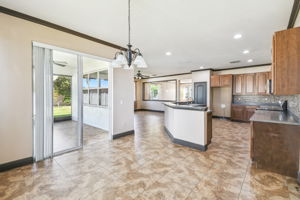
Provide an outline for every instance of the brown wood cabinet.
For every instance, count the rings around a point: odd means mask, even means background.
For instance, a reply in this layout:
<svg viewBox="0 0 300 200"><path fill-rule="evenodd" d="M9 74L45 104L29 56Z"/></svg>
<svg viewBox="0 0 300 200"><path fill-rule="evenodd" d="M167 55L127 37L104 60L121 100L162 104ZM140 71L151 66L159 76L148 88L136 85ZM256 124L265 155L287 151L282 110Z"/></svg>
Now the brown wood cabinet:
<svg viewBox="0 0 300 200"><path fill-rule="evenodd" d="M226 75L212 75L211 78L211 87L231 87L232 85L232 75L230 74Z"/></svg>
<svg viewBox="0 0 300 200"><path fill-rule="evenodd" d="M230 87L232 86L232 75L230 74L226 75L221 75L220 78L220 86L223 87L227 86Z"/></svg>
<svg viewBox="0 0 300 200"><path fill-rule="evenodd" d="M244 77L241 73L240 75L234 75L233 78L233 94L236 95L243 95L244 93Z"/></svg>
<svg viewBox="0 0 300 200"><path fill-rule="evenodd" d="M268 72L263 72L261 73L257 73L256 76L256 93L260 95L264 95L268 94L268 89L267 85L268 86L267 82L270 78L271 80L271 76L270 74L272 73Z"/></svg>
<svg viewBox="0 0 300 200"><path fill-rule="evenodd" d="M244 94L249 95L255 94L256 92L256 85L255 78L256 80L256 75L255 73L251 73L249 74L244 74Z"/></svg>
<svg viewBox="0 0 300 200"><path fill-rule="evenodd" d="M244 106L240 105L232 105L231 108L231 119L233 120L244 121Z"/></svg>
<svg viewBox="0 0 300 200"><path fill-rule="evenodd" d="M261 169L268 170L284 175L293 177L297 178L299 167L299 151L300 139L299 135L300 131L300 127L296 125L263 122L251 121L250 152L250 156L256 167Z"/></svg>
<svg viewBox="0 0 300 200"><path fill-rule="evenodd" d="M258 106L241 105L236 104L232 104L231 109L231 118L232 120L243 121L249 121L252 116L254 113L257 107Z"/></svg>
<svg viewBox="0 0 300 200"><path fill-rule="evenodd" d="M245 106L245 121L249 121L253 114L254 114L257 107L258 106Z"/></svg>
<svg viewBox="0 0 300 200"><path fill-rule="evenodd" d="M240 74L233 76L233 95L258 95L256 94L263 95L268 95L268 81L271 77L271 73L269 72L262 72L258 73Z"/></svg>
<svg viewBox="0 0 300 200"><path fill-rule="evenodd" d="M215 75L211 76L211 87L220 87L220 79L219 75Z"/></svg>
<svg viewBox="0 0 300 200"><path fill-rule="evenodd" d="M300 27L296 27L298 28L294 28L282 31L276 32L273 38L273 47L272 51L273 55L272 72L272 86L273 94L278 95L289 95L300 94L300 34Z"/></svg>

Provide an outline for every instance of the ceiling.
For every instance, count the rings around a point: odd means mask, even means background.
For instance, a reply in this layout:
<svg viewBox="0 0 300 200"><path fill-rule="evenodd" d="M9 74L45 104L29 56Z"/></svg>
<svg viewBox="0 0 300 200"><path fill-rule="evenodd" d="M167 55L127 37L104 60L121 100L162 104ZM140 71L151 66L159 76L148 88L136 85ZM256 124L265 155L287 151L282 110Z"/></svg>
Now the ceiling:
<svg viewBox="0 0 300 200"><path fill-rule="evenodd" d="M275 31L286 29L293 6L293 0L185 0L132 0L132 45L141 49L149 68L141 70L143 73L161 75L187 72L199 69L200 65L206 68L228 68L251 65L270 63L271 59L272 36ZM59 0L44 1L36 0L0 0L0 5L83 33L113 43L123 46L127 45L127 0L91 0L87 1ZM238 33L242 34L242 38L238 40L233 39L233 36ZM242 62L230 65L229 61L239 60ZM249 54L243 55L242 50L250 50ZM171 56L164 55L168 51L172 52ZM254 59L250 64L247 59Z"/></svg>
<svg viewBox="0 0 300 200"><path fill-rule="evenodd" d="M54 74L63 75L74 75L74 73L77 73L77 56L74 54L55 50L53 52L53 61L55 61L53 67L53 72ZM83 57L83 73L86 73L98 71L107 70L110 64L106 61L104 61L92 58L87 57ZM66 66L63 67L55 64L55 62L65 62Z"/></svg>

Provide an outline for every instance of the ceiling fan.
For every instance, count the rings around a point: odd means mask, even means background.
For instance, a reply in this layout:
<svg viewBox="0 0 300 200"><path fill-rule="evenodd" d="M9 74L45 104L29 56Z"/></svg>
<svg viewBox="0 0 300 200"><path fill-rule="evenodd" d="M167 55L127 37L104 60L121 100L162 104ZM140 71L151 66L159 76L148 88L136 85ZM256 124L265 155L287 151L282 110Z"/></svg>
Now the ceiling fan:
<svg viewBox="0 0 300 200"><path fill-rule="evenodd" d="M54 64L62 67L65 67L69 64L65 61L56 61L54 60L53 62Z"/></svg>
<svg viewBox="0 0 300 200"><path fill-rule="evenodd" d="M149 76L145 75L142 74L140 70L138 70L138 71L134 78L137 79L149 78Z"/></svg>

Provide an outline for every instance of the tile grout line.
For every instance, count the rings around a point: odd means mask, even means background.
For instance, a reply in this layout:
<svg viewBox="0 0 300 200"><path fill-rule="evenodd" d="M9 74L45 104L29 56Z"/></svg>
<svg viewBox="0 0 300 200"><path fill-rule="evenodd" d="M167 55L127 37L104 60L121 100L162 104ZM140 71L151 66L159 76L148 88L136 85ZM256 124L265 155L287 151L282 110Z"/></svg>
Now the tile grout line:
<svg viewBox="0 0 300 200"><path fill-rule="evenodd" d="M160 180L168 174L171 172L167 172L167 173L156 180L152 183L152 184ZM147 188L143 189L143 191L139 193L137 197L135 198L134 199L138 198L139 195L143 194L146 190L146 189ZM181 160L185 160L187 158L181 158ZM153 159L149 159L154 161L156 160ZM192 189L190 193L189 194L194 190ZM166 154L169 155L169 154L170 153ZM144 165L143 163L142 167Z"/></svg>
<svg viewBox="0 0 300 200"><path fill-rule="evenodd" d="M245 172L245 175L243 181L241 185L241 187L238 197L239 200L240 198L240 197L244 183L247 175L247 173L250 168L251 167L249 167L251 163L251 159L248 163L247 168Z"/></svg>

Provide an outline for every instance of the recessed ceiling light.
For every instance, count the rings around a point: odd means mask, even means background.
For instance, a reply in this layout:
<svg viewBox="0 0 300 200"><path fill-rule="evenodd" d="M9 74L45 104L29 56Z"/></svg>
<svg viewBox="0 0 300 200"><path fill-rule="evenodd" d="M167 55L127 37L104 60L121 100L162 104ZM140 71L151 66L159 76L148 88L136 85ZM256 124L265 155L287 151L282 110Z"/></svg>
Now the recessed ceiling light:
<svg viewBox="0 0 300 200"><path fill-rule="evenodd" d="M233 60L235 61L230 61L230 64L233 64L240 63L240 60Z"/></svg>
<svg viewBox="0 0 300 200"><path fill-rule="evenodd" d="M251 51L248 50L245 50L244 49L243 54L247 54Z"/></svg>
<svg viewBox="0 0 300 200"><path fill-rule="evenodd" d="M241 34L235 34L233 38L235 39L239 39L243 37L242 36Z"/></svg>
<svg viewBox="0 0 300 200"><path fill-rule="evenodd" d="M168 51L169 52L164 53L168 56L171 56L172 54L172 53Z"/></svg>
<svg viewBox="0 0 300 200"><path fill-rule="evenodd" d="M248 62L249 63L253 62L253 59L248 59L247 63Z"/></svg>
<svg viewBox="0 0 300 200"><path fill-rule="evenodd" d="M204 69L204 66L201 66L198 68L203 69Z"/></svg>

